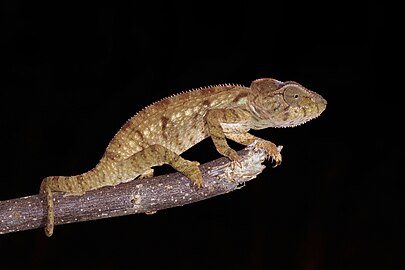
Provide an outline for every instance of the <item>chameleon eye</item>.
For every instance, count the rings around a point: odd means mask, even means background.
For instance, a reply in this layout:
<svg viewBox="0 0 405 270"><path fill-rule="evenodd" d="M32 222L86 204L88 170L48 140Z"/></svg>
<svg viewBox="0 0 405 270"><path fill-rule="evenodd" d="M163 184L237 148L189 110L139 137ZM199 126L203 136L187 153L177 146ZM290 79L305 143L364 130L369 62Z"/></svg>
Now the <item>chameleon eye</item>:
<svg viewBox="0 0 405 270"><path fill-rule="evenodd" d="M286 103L290 105L294 105L298 103L301 98L302 94L302 90L296 87L287 87L284 91L284 92L283 96Z"/></svg>

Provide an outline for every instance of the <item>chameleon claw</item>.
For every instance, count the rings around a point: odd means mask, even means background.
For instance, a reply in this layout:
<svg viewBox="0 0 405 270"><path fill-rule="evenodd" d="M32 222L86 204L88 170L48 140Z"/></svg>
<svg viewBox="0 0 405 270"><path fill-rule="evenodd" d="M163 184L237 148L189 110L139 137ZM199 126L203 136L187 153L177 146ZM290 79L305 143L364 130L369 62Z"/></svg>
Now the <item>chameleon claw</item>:
<svg viewBox="0 0 405 270"><path fill-rule="evenodd" d="M204 187L203 183L202 182L198 182L198 183L193 182L193 186L199 189Z"/></svg>
<svg viewBox="0 0 405 270"><path fill-rule="evenodd" d="M198 189L203 188L204 186L203 180L201 174L200 174L195 178L190 178L191 182L192 182L192 186L197 188Z"/></svg>
<svg viewBox="0 0 405 270"><path fill-rule="evenodd" d="M185 161L187 165L186 166L184 171L182 171L183 174L191 180L193 186L198 188L202 188L204 186L203 181L202 175L200 169L197 167L201 164L199 162L193 161Z"/></svg>
<svg viewBox="0 0 405 270"><path fill-rule="evenodd" d="M242 167L240 162L238 161L232 161L230 165L231 170L235 170L236 168L237 165L240 169Z"/></svg>
<svg viewBox="0 0 405 270"><path fill-rule="evenodd" d="M228 158L232 161L231 164L231 169L234 170L236 165L237 166L239 166L237 167L242 168L241 158L240 157L235 150L231 149L231 151L229 151Z"/></svg>
<svg viewBox="0 0 405 270"><path fill-rule="evenodd" d="M235 150L231 149L229 149L228 153L225 155L234 163L232 164L236 164L240 169L242 167L241 160L240 156L238 154Z"/></svg>
<svg viewBox="0 0 405 270"><path fill-rule="evenodd" d="M255 147L258 148L263 149L266 153L266 159L271 159L274 164L272 167L274 168L281 164L282 160L282 157L280 152L282 148L282 146L277 146L273 143L269 141L264 140L260 140L256 142Z"/></svg>
<svg viewBox="0 0 405 270"><path fill-rule="evenodd" d="M274 164L272 167L274 168L280 165L282 161L282 158L280 154L279 157L276 158L272 157L272 162L273 160Z"/></svg>

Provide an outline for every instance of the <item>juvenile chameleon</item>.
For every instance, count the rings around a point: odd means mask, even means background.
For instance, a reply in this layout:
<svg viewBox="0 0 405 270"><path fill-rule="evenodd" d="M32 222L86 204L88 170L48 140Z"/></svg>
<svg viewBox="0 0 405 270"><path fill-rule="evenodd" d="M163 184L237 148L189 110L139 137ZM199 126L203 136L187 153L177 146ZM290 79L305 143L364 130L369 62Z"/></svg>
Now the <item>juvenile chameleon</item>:
<svg viewBox="0 0 405 270"><path fill-rule="evenodd" d="M240 158L235 150L228 146L227 138L245 146L256 142L256 146L264 149L277 165L281 163L282 158L280 152L275 144L269 141L261 139L249 133L250 128L256 130L272 127L293 127L304 123L318 116L325 110L327 102L319 95L292 81L283 82L268 78L254 80L249 87L231 84L214 85L185 92L166 98L152 104L136 114L123 125L110 142L99 162L94 168L82 174L74 176L52 176L44 178L41 184L40 193L47 200L47 221L45 232L47 236L52 236L54 227L54 209L52 192L57 191L73 194L81 194L87 191L106 186L113 186L130 181L138 177L149 177L154 175L152 167L165 164L169 164L176 170L188 177L195 186L200 187L204 184L198 162L184 159L179 155L207 137L211 137L215 147L219 153L237 163Z"/></svg>

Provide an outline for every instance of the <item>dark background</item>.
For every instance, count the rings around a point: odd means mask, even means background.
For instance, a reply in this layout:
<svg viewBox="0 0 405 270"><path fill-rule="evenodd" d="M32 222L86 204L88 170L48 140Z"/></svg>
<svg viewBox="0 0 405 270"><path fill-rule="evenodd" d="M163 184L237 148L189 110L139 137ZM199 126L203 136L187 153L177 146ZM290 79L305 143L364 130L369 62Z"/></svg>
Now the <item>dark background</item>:
<svg viewBox="0 0 405 270"><path fill-rule="evenodd" d="M173 4L155 2L139 4L133 2L98 4L1 1L1 64L3 68L0 93L2 173L0 201L37 193L42 178L49 175L71 175L84 172L96 164L111 138L125 121L148 104L180 91L212 84L233 83L248 85L256 78L271 77L282 81L294 80L319 93L328 101L328 107L320 118L294 129L269 129L252 133L284 146L282 165L273 170L270 166L256 179L238 191L194 204L161 211L152 216L136 215L89 222L58 226L52 238L46 238L42 229L0 235L0 267L6 269L74 269L87 268L110 269L121 266L126 268L227 269L404 269L404 195L397 172L400 152L393 145L397 133L389 128L384 115L395 115L396 109L385 93L385 82L380 76L385 56L379 41L383 40L386 15L383 6L372 0L363 5L338 1L320 3L304 2L300 4L283 1L257 3L235 1L228 5L190 2ZM219 157L211 142L206 140L183 155L187 158L203 162Z"/></svg>

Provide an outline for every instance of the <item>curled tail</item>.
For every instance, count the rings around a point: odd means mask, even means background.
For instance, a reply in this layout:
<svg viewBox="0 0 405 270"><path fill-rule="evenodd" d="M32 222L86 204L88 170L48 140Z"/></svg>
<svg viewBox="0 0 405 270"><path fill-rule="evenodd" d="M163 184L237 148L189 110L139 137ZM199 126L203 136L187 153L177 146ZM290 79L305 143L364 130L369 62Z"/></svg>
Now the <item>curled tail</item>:
<svg viewBox="0 0 405 270"><path fill-rule="evenodd" d="M47 218L45 230L45 234L49 237L52 236L54 228L54 212L53 191L59 191L80 194L90 189L91 184L95 185L89 181L90 177L89 173L75 176L52 176L44 178L41 184L39 195L45 199L47 204Z"/></svg>
<svg viewBox="0 0 405 270"><path fill-rule="evenodd" d="M151 170L148 166L139 171L126 163L119 165L112 162L103 162L105 161L99 163L96 167L85 173L73 176L52 176L44 178L41 184L40 191L40 196L46 200L47 204L47 224L46 222L45 232L48 237L53 234L54 226L54 211L53 192L64 192L74 194L82 194L87 191L106 186L113 186L123 182L127 182L139 176L140 174Z"/></svg>
<svg viewBox="0 0 405 270"><path fill-rule="evenodd" d="M40 187L40 196L44 196L46 198L47 206L47 220L45 229L45 233L48 237L52 236L54 228L54 213L53 196L52 191L49 184L53 177L47 177L43 179L43 180Z"/></svg>

